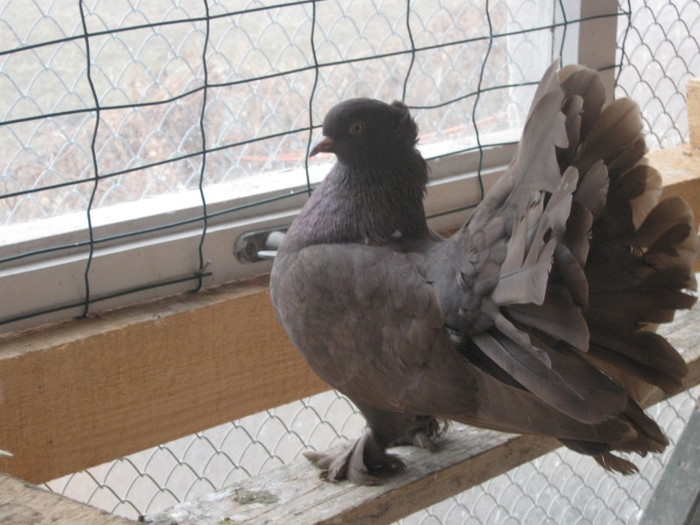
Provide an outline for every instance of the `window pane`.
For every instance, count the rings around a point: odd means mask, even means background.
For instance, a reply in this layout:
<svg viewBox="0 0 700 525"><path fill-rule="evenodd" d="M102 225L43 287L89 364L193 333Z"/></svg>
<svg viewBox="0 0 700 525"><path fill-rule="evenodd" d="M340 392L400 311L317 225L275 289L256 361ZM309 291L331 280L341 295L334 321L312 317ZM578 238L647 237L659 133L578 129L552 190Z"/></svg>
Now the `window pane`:
<svg viewBox="0 0 700 525"><path fill-rule="evenodd" d="M476 145L489 143L489 133L518 128L534 82L551 58L551 6L505 0L486 2L431 1L405 2L354 0L278 4L253 1L210 2L208 16L201 1L152 0L147 2L105 1L83 2L86 36L77 3L64 0L32 5L13 0L0 7L5 28L0 39L0 223L10 224L122 203L234 181L255 187L261 174L283 170L304 170L308 145L319 138L323 115L342 99L363 96L387 100L403 99L413 110L421 130L420 143L442 153ZM305 182L305 173L285 179L269 178L293 187ZM312 165L328 161L313 158Z"/></svg>

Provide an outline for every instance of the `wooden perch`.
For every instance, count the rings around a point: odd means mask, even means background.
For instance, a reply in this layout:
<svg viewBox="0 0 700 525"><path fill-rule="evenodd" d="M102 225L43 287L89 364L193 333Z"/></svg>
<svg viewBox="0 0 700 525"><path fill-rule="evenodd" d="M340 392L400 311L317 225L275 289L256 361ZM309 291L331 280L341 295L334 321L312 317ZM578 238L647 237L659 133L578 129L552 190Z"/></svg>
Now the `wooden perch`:
<svg viewBox="0 0 700 525"><path fill-rule="evenodd" d="M132 525L136 522L112 515L106 512L34 486L5 474L0 473L0 522L4 525L58 525L65 524L88 525Z"/></svg>
<svg viewBox="0 0 700 525"><path fill-rule="evenodd" d="M275 523L296 524L327 523L389 523L470 488L557 448L560 444L554 439L529 436L517 436L453 425L442 440L438 451L434 453L409 447L393 449L407 460L408 468L385 484L376 487L356 486L347 482L332 484L319 479L318 470L302 458L292 464L246 480L196 501L184 502L164 513L150 517L147 521L159 525L204 525L230 523ZM680 350L691 368L683 386L689 388L700 383L700 305L691 311L680 313L675 321L659 330ZM659 390L646 405L654 404L665 397Z"/></svg>

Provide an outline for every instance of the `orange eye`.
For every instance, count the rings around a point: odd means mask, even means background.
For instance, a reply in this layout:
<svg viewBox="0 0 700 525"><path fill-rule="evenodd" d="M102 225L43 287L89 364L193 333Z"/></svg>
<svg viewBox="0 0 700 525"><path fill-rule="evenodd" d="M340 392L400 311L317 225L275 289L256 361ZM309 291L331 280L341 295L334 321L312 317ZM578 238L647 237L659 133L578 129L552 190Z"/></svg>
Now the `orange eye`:
<svg viewBox="0 0 700 525"><path fill-rule="evenodd" d="M359 135L363 133L364 133L365 127L364 122L362 121L356 121L351 124L350 129L350 133L354 135Z"/></svg>

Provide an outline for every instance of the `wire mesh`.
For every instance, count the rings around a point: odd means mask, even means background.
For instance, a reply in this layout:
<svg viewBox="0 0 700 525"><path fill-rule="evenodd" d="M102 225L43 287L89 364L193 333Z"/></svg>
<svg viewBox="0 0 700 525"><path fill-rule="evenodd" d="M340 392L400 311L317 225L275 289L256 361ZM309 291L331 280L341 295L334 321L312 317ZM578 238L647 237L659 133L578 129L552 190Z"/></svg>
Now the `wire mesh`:
<svg viewBox="0 0 700 525"><path fill-rule="evenodd" d="M33 12L7 1L1 13L8 30L1 43L2 79L6 86L0 104L3 156L1 210L6 224L110 205L275 169L304 165L311 134L331 105L351 96L372 96L383 99L402 98L417 111L423 142L438 141L458 133L513 126L501 113L507 102L511 78L506 39L494 39L492 35L512 33L517 13L509 12L506 2L496 2L485 17L482 3L425 7L386 2L369 11L363 2L323 3L321 8L309 0L264 6L252 1L246 9L234 9L222 3L197 2L163 3L163 11L139 3L113 2L80 2L80 16L54 2L45 11ZM473 111L488 122L468 122ZM532 83L536 77L521 74L522 82ZM464 104L465 111L456 111L456 104ZM463 67L459 64L477 64L481 67ZM534 29L517 25L520 32ZM482 98L478 109L473 101Z"/></svg>
<svg viewBox="0 0 700 525"><path fill-rule="evenodd" d="M649 149L674 146L689 140L686 91L687 81L700 73L700 3L691 1L679 2L666 2L658 0L620 0L621 7L628 14L621 18L618 54L620 65L615 92L619 97L628 96L640 103Z"/></svg>
<svg viewBox="0 0 700 525"><path fill-rule="evenodd" d="M302 452L311 448L322 450L335 444L353 439L364 426L364 420L352 403L338 393L331 391L243 418L103 465L50 482L48 488L115 513L134 518L141 514L151 513L170 507L178 502L206 494L237 481L269 470L298 459Z"/></svg>
<svg viewBox="0 0 700 525"><path fill-rule="evenodd" d="M18 316L0 317L0 325L63 310L69 318L80 304L84 316L103 300L188 281L198 290L207 271L202 248L210 219L235 221L241 210L235 206L213 213L207 205L219 184L250 178L276 170L300 168L298 176L285 178L285 187L310 186L308 151L326 112L340 100L355 96L404 100L414 110L424 146L460 140L459 149L481 150L490 133L519 127L538 76L551 59L551 23L534 2L391 2L353 1L237 2L189 0L146 2L105 2L97 0L66 4L56 0L45 4L6 1L0 8L5 31L0 34L0 195L0 223L10 227L54 217L76 217L87 224L86 236L66 241L57 236L0 257L0 267L34 262L48 253L57 259L86 249L81 299L23 312ZM129 238L141 239L157 230L165 235L184 226L180 219L115 234L96 235L93 226L96 210L162 196L189 190L198 193L201 208L187 223L201 226L201 240L192 257L196 271L114 289L103 286L99 295L91 284L92 263L101 247ZM275 199L292 198L295 194L281 191Z"/></svg>
<svg viewBox="0 0 700 525"><path fill-rule="evenodd" d="M551 57L551 33L563 28L532 16L545 2L312 2L179 2L80 2L81 16L75 17L75 5L56 0L44 6L6 2L2 9L0 96L0 151L2 160L0 208L5 225L76 212L89 218L92 209L182 190L198 190L202 197L202 239L206 234L206 187L263 171L307 166L306 154L325 111L341 99L357 96L404 99L413 109L427 144L468 136L479 149L487 132L519 126L532 84ZM332 392L273 409L50 482L49 489L128 517L151 513L293 460L306 448L324 449L338 441L356 437L364 422L347 400ZM559 450L405 519L401 523L636 523L671 451L644 460L640 476L621 481L605 475L588 459ZM700 13L697 2L670 3L632 0L620 4L617 93L640 101L653 146L670 146L687 139L684 82L698 71ZM698 390L680 395L651 412L674 441L690 414ZM91 304L89 262L85 272L86 308ZM205 265L199 245L199 273L190 277L197 286ZM565 11L565 2L552 2L552 10ZM570 14L563 29L580 21ZM98 241L91 238L85 244L92 250ZM43 248L61 253L62 246Z"/></svg>

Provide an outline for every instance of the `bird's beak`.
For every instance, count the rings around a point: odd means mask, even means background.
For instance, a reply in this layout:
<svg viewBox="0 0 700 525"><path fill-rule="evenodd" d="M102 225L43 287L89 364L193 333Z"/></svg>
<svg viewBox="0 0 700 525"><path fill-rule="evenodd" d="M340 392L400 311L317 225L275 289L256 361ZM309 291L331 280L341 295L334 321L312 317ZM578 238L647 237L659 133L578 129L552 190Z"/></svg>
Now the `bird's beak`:
<svg viewBox="0 0 700 525"><path fill-rule="evenodd" d="M309 157L312 157L319 153L324 152L332 152L334 143L333 139L329 137L324 137L319 143L314 146L309 155Z"/></svg>

